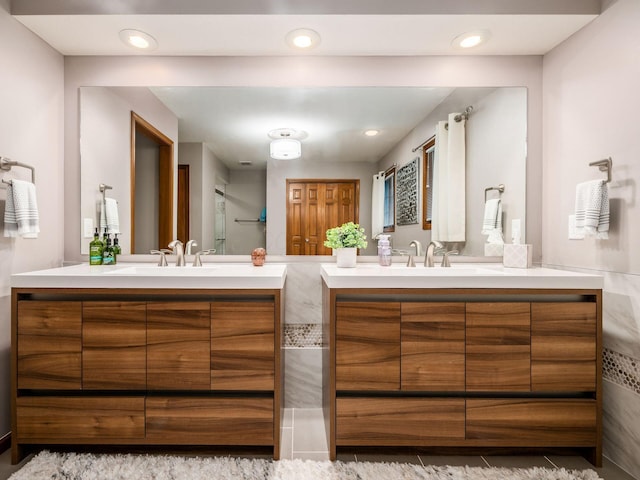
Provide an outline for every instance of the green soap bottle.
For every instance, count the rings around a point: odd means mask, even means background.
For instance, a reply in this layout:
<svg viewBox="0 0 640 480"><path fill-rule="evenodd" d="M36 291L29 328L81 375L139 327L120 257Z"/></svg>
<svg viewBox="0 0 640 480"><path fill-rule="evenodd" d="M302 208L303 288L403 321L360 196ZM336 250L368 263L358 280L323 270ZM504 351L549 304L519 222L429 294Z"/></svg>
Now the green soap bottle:
<svg viewBox="0 0 640 480"><path fill-rule="evenodd" d="M106 233L106 245L103 252L102 261L102 265L112 265L116 263L116 258L111 241L110 235Z"/></svg>
<svg viewBox="0 0 640 480"><path fill-rule="evenodd" d="M120 254L121 252L121 248L119 245L118 234L116 233L114 234L113 247L114 253L116 256Z"/></svg>
<svg viewBox="0 0 640 480"><path fill-rule="evenodd" d="M104 247L102 242L99 237L98 227L96 227L94 235L94 239L90 243L90 265L101 265L103 262L103 253Z"/></svg>

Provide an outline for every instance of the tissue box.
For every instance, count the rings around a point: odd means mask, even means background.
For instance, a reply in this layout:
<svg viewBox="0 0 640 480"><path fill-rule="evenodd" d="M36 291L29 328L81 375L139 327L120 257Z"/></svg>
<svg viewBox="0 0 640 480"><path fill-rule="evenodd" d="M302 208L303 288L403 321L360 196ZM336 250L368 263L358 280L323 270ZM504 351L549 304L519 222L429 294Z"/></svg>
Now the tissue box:
<svg viewBox="0 0 640 480"><path fill-rule="evenodd" d="M486 243L484 246L484 252L485 256L495 256L502 257L503 255L503 244L492 244Z"/></svg>
<svg viewBox="0 0 640 480"><path fill-rule="evenodd" d="M503 250L504 250L503 259L503 264L505 267L524 268L528 268L532 266L532 245L524 244L505 244Z"/></svg>

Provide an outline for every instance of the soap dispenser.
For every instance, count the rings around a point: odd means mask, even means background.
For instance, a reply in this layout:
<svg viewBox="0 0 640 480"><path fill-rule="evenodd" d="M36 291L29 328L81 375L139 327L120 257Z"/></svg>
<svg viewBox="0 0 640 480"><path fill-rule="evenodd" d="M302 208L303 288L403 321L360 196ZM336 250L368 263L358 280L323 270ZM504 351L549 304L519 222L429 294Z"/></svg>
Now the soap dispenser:
<svg viewBox="0 0 640 480"><path fill-rule="evenodd" d="M384 266L390 266L392 263L392 259L390 243L389 239L390 235L380 234L378 237L378 255L379 265Z"/></svg>

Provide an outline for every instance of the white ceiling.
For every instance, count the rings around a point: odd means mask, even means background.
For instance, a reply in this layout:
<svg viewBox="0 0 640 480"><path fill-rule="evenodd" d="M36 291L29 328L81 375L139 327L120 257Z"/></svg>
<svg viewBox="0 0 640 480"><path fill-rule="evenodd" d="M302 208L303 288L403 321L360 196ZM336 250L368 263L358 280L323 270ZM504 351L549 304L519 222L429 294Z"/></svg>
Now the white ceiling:
<svg viewBox="0 0 640 480"><path fill-rule="evenodd" d="M156 38L160 46L148 55L290 56L295 55L347 56L356 55L543 55L594 19L600 12L600 0L182 0L11 0L12 15L63 55L141 55L120 41L118 34L121 29L140 29ZM397 89L384 93L351 90L348 95L325 89L269 89L227 89L221 97L221 89L157 89L153 91L180 118L179 141L205 142L230 168L237 168L239 160L250 159L257 168L264 167L268 154L268 131L274 128L292 128L305 130L310 134L303 142L303 156L320 162L343 159L376 161L428 114L449 92L441 89ZM303 53L292 51L285 42L286 33L296 28L312 28L321 35L321 43L317 48ZM475 49L462 51L452 47L451 42L458 34L477 29L490 30L491 40ZM373 139L362 137L361 132L367 128L380 128L383 134Z"/></svg>
<svg viewBox="0 0 640 480"><path fill-rule="evenodd" d="M158 42L158 48L146 54L155 55L301 55L286 45L285 36L289 31L299 28L312 28L321 35L321 44L304 55L543 55L595 18L595 15L23 15L15 17L63 55L133 55L140 54L121 42L117 34L124 29L139 29L153 36ZM457 35L477 29L485 29L491 32L490 40L476 49L463 51L452 46L451 42Z"/></svg>

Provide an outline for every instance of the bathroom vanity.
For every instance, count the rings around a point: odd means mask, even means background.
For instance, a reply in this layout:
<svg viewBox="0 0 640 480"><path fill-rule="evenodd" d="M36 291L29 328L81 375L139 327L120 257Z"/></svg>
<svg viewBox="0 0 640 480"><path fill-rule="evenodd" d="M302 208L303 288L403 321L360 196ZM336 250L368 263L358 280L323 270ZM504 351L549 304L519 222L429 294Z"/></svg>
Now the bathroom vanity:
<svg viewBox="0 0 640 480"><path fill-rule="evenodd" d="M323 363L324 405L331 459L335 459L338 450L360 451L366 447L408 447L517 452L567 450L585 455L594 465L601 466L602 408L602 277L549 269L509 269L490 264L456 264L450 269L360 264L355 268L338 268L334 265L323 265L323 329L327 346Z"/></svg>
<svg viewBox="0 0 640 480"><path fill-rule="evenodd" d="M109 267L83 265L12 275L12 460L17 463L31 448L51 445L271 446L275 460L280 456L280 425L283 405L281 344L286 266L268 264L262 267L230 264L200 267L157 267L150 264L132 265L123 264Z"/></svg>

